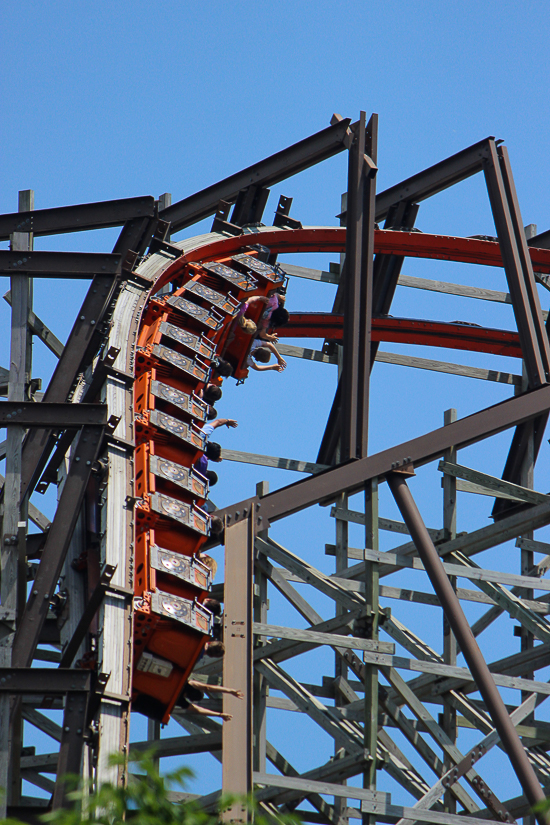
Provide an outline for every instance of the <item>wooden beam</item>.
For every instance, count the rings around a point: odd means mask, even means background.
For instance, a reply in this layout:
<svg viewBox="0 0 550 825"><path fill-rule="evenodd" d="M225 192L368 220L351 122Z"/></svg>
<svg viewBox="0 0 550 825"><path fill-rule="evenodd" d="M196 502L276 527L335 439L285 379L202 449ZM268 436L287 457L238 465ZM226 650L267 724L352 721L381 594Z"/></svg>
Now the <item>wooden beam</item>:
<svg viewBox="0 0 550 825"><path fill-rule="evenodd" d="M60 358L65 347L62 343L39 317L31 310L29 310L28 319L28 326L31 333L40 339L57 358ZM11 291L8 291L3 297L6 302L11 306Z"/></svg>
<svg viewBox="0 0 550 825"><path fill-rule="evenodd" d="M254 514L253 509L250 517L237 524L225 527L225 572L224 639L226 651L223 661L223 676L225 685L242 691L243 700L225 693L223 699L223 710L233 717L223 725L222 785L224 793L240 796L221 817L228 822L248 822L248 812L243 800L252 790L252 652L253 646L252 623L252 585L254 534Z"/></svg>
<svg viewBox="0 0 550 825"><path fill-rule="evenodd" d="M351 649L393 653L396 647L391 643L375 641L330 633L321 633L308 630L255 623L253 623L253 631L255 635L265 636L274 638L287 639L319 645L328 645Z"/></svg>
<svg viewBox="0 0 550 825"><path fill-rule="evenodd" d="M231 450L222 449L221 455L222 459L244 463L252 464L306 473L316 473L327 468L326 465L318 464L297 460Z"/></svg>
<svg viewBox="0 0 550 825"><path fill-rule="evenodd" d="M533 490L489 475L458 464L445 461L440 461L438 465L438 470L448 475L465 480L484 487L493 491L493 495L496 493L504 493L520 501L524 501L533 504L542 504L550 501L550 496L537 492Z"/></svg>
<svg viewBox="0 0 550 825"><path fill-rule="evenodd" d="M495 370L486 369L406 355L391 353L378 350L374 361L438 372L517 386L521 385L521 376ZM278 343L278 349L282 355L330 364L338 364L337 357L325 355L322 351Z"/></svg>

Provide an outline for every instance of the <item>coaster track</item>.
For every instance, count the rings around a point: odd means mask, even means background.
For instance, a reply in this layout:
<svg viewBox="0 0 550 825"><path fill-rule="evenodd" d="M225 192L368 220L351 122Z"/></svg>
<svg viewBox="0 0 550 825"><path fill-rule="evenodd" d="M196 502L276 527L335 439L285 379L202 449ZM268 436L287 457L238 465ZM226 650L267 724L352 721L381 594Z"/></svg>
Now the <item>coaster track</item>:
<svg viewBox="0 0 550 825"><path fill-rule="evenodd" d="M206 420L207 406L199 396L211 377L214 358L221 356L232 364L235 379L244 380L248 373L246 362L251 340L236 324L237 309L246 298L264 294L285 281L284 267L268 265L267 259L281 252L342 252L345 246L344 228L270 229L228 238L213 232L150 256L136 270L143 283L152 285L147 301L135 303L132 323L116 324L117 316L127 312L127 290L123 291L114 313L114 329L119 331L108 344L122 351L132 328L137 326L137 344L133 353L135 437L133 496L135 503L135 558L130 561L134 574L134 612L132 695L134 709L166 723L212 631L213 617L203 603L211 586L212 574L199 555L209 536L212 517L202 508L208 495L208 480L193 467L206 447L201 429ZM522 357L517 333L468 325L407 319L379 318L373 320L373 340L446 347ZM377 252L466 262L502 266L498 243L484 240L377 230L374 243ZM322 337L332 341L342 339L342 316L328 313L292 313L289 325L279 331L285 337ZM550 250L531 248L530 253L536 271L550 273ZM258 320L262 308L249 311L251 319Z"/></svg>

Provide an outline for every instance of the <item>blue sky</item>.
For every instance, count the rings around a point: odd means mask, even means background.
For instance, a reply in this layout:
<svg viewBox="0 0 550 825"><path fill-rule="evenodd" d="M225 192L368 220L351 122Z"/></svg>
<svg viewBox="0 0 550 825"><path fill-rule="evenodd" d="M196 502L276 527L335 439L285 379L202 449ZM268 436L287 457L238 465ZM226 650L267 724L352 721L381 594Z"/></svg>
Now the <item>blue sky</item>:
<svg viewBox="0 0 550 825"><path fill-rule="evenodd" d="M333 111L356 119L361 109L379 114L379 191L487 136L503 138L509 148L524 224L537 223L540 232L549 228L548 185L550 174L547 48L548 38L547 5L540 2L464 2L450 6L429 0L413 3L329 2L156 2L36 2L6 0L1 9L3 101L0 212L16 211L19 189L34 188L36 208L171 192L174 202L327 126ZM219 414L237 418L241 426L219 438L224 447L314 461L335 386L335 367L290 360L285 374L253 374L243 387L228 386ZM376 365L372 378L371 452L442 425L444 409L455 406L460 417L511 395L509 387L388 365ZM292 214L306 224L334 225L346 183L346 159L343 154L273 188L263 220L270 225L280 193L294 197ZM422 205L417 224L423 231L458 235L495 234L483 178L478 176ZM400 288L391 312L396 315L473 321L490 327L515 328L510 307ZM323 545L334 540L328 511L315 508L276 526L273 536L323 569L332 570ZM67 336L87 284L36 281L34 309L63 341ZM296 478L294 474L226 462L213 498L220 506L253 493L256 480L269 479L273 489ZM403 273L506 290L501 270L409 260ZM280 723L278 744L298 768L313 767L320 753L328 758L331 745L301 720L302 745L285 742L289 725ZM412 485L427 524L438 527L442 518L439 478L433 466L422 470ZM36 239L36 249L109 251L118 233L108 231ZM288 305L291 310L330 309L335 287L295 279L289 287ZM461 454L461 462L499 476L508 446L507 435ZM414 354L519 373L515 359L415 348ZM459 499L459 531L487 524L491 501L463 496ZM439 649L442 640L434 612L408 609L401 617ZM509 619L501 619L485 643L490 659L515 649ZM518 571L517 552L507 546L487 554L482 564ZM34 374L47 381L55 359L37 342L34 348ZM302 623L273 596L272 623ZM536 483L539 490L547 490L548 446L544 440ZM291 262L328 269L329 255L294 256ZM196 760L200 776L196 788L207 788L208 756ZM391 518L398 514L385 489L380 513ZM0 365L8 366L9 335L0 341ZM176 236L176 240L208 230L210 220ZM0 325L9 329L8 307L0 300ZM308 659L288 667L296 676L310 668ZM502 793L508 795L511 775L503 770ZM330 656L320 653L310 659L324 663L330 673ZM319 611L328 617L332 608L319 599ZM360 546L359 530L351 529L351 543ZM468 616L477 616L477 608L467 605ZM550 303L546 293L541 295L544 310ZM383 549L395 546L383 535ZM409 572L400 580L412 586ZM37 507L50 505L37 497Z"/></svg>

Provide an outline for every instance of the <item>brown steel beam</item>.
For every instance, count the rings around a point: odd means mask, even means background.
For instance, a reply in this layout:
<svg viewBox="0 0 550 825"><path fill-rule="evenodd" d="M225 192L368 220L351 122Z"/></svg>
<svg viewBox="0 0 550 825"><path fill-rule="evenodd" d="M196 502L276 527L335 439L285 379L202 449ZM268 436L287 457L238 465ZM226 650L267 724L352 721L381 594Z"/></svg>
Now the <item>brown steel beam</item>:
<svg viewBox="0 0 550 825"><path fill-rule="evenodd" d="M83 278L89 279L99 274L109 274L113 277L118 273L122 260L121 255L106 253L88 253L37 251L23 252L0 250L0 275L28 274L35 278L70 278L74 279Z"/></svg>
<svg viewBox="0 0 550 825"><path fill-rule="evenodd" d="M41 236L91 230L119 226L134 218L154 215L155 204L153 196L139 197L84 204L0 215L0 240L7 240L10 234L16 232L32 232L34 236Z"/></svg>
<svg viewBox="0 0 550 825"><path fill-rule="evenodd" d="M441 456L450 448L462 449L483 439L540 415L550 409L550 387L544 386L536 390L507 400L426 434L368 457L321 472L311 477L282 488L262 498L257 517L262 530L266 522L279 519L317 503L327 500L334 500L339 493L346 492L351 493L363 489L368 480L377 477L383 478L395 468L405 464L424 465ZM257 497L219 510L220 517L228 515L231 524L247 513L252 502L258 503Z"/></svg>
<svg viewBox="0 0 550 825"><path fill-rule="evenodd" d="M92 464L96 458L103 438L103 427L84 427L73 454L67 477L58 504L56 512L47 536L41 559L27 604L18 625L13 645L12 664L17 667L30 667L49 608L78 516L89 478Z"/></svg>
<svg viewBox="0 0 550 825"><path fill-rule="evenodd" d="M386 217L391 207L403 201L409 202L417 202L422 201L481 171L483 167L483 161L489 157L490 146L494 144L495 138L491 136L469 147L378 194L376 201L376 221L381 221Z"/></svg>
<svg viewBox="0 0 550 825"><path fill-rule="evenodd" d="M4 427L14 425L25 427L47 426L54 428L77 428L89 425L105 426L107 419L107 404L81 404L46 402L44 403L7 401L0 403L0 425Z"/></svg>
<svg viewBox="0 0 550 825"><path fill-rule="evenodd" d="M410 471L389 473L387 481L444 611L474 679L485 702L505 750L526 796L532 807L545 800L545 796L486 663L476 642L456 594L441 564L437 551L425 526L406 482L406 475L415 475ZM546 814L540 813L536 817L540 825L547 825Z"/></svg>
<svg viewBox="0 0 550 825"><path fill-rule="evenodd" d="M63 694L69 691L84 692L90 692L92 673L88 670L83 670L48 668L10 667L12 668L0 668L0 692L4 693L33 694Z"/></svg>
<svg viewBox="0 0 550 825"><path fill-rule="evenodd" d="M361 328L366 322L362 309L361 297L363 226L364 189L365 119L365 112L361 112L359 121L352 127L353 136L348 158L348 188L346 226L346 256L341 281L343 292L344 315L343 364L341 379L341 437L340 460L345 461L351 458L358 458L363 456L358 436L360 382L360 346Z"/></svg>
<svg viewBox="0 0 550 825"><path fill-rule="evenodd" d="M252 790L252 663L253 647L252 614L253 592L254 514L253 507L250 516L236 525L226 525L225 536L225 591L224 614L224 641L226 649L223 664L223 678L225 686L241 690L245 698L241 699L224 693L223 702L224 712L232 714L231 720L224 722L222 740L223 745L222 784L224 792L241 797L222 815L225 821L248 822L248 812L242 801Z"/></svg>
<svg viewBox="0 0 550 825"><path fill-rule="evenodd" d="M344 356L341 380L342 392L342 429L341 460L364 457L367 453L372 306L372 291L374 240L374 214L378 116L373 114L366 128L365 123L365 113L361 112L360 120L353 128L353 137L349 152L347 213L346 220L346 256L342 280L344 292Z"/></svg>
<svg viewBox="0 0 550 825"><path fill-rule="evenodd" d="M489 143L489 156L484 163L484 172L504 267L517 325L530 388L534 388L547 382L550 376L550 347L545 328L535 282L532 264L527 245L507 152L504 147Z"/></svg>
<svg viewBox="0 0 550 825"><path fill-rule="evenodd" d="M57 776L52 801L53 810L72 807L75 801L68 796L68 792L72 787L72 783L67 780L67 774L81 774L82 755L89 697L89 693L71 691L66 694L60 746L57 768Z"/></svg>
<svg viewBox="0 0 550 825"><path fill-rule="evenodd" d="M168 207L160 212L160 217L171 223L171 233L176 232L214 214L220 200L234 202L241 191L253 184L257 186L268 187L296 174L344 150L350 119L345 119L253 165Z"/></svg>
<svg viewBox="0 0 550 825"><path fill-rule="evenodd" d="M484 161L490 156L491 147L494 147L494 137L490 137L470 147L378 194L375 203L375 220L380 221L386 218L399 225L413 226L418 208L417 202L430 197L482 170ZM390 309L403 258L393 256L377 256L374 285L373 306L373 314L387 314ZM333 464L335 457L336 447L341 431L341 409L343 401L340 382L331 409L317 458L318 463ZM332 312L341 311L342 290L340 285ZM372 344L371 366L377 351L378 345Z"/></svg>

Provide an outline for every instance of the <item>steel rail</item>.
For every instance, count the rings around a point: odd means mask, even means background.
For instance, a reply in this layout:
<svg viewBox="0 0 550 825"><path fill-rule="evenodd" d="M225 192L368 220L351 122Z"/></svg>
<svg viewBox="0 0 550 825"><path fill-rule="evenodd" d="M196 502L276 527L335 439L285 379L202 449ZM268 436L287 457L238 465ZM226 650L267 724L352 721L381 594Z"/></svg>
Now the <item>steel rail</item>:
<svg viewBox="0 0 550 825"><path fill-rule="evenodd" d="M510 331L486 328L458 322L451 323L402 318L374 318L372 322L372 340L376 342L390 342L423 345L489 353L519 358L523 358L518 334ZM344 333L343 316L330 313L291 313L289 323L277 331L280 338L320 338L341 341Z"/></svg>
<svg viewBox="0 0 550 825"><path fill-rule="evenodd" d="M346 244L346 227L308 227L300 229L267 229L258 233L228 237L201 244L186 252L169 267L155 283L156 291L174 277L174 273L190 262L221 260L234 254L244 247L259 242L277 254L301 252L344 252ZM504 267L498 241L489 240L378 229L374 233L374 253L394 254L399 256L443 260L499 267ZM534 271L550 275L550 249L528 248Z"/></svg>

